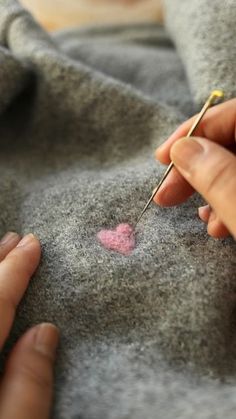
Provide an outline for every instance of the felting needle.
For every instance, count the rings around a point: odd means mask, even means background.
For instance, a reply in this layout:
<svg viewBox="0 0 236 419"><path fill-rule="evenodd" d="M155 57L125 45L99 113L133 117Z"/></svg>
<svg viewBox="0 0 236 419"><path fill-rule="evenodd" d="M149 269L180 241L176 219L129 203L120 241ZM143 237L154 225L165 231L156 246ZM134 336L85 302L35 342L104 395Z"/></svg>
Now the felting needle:
<svg viewBox="0 0 236 419"><path fill-rule="evenodd" d="M208 109L214 104L217 99L222 99L224 96L224 92L221 90L214 90L210 95L198 116L196 118L186 137L191 137L198 125ZM155 189L154 189L150 198L146 204L139 217L134 227L135 228L140 221L144 214L147 210L163 183L174 166L173 162L171 162L161 179Z"/></svg>

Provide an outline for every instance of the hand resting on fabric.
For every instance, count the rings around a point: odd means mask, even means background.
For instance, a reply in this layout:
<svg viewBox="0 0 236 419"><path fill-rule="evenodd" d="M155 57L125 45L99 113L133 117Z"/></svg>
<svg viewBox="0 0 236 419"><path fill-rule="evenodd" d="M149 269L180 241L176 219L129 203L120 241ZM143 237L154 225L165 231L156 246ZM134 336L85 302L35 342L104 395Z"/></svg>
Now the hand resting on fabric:
<svg viewBox="0 0 236 419"><path fill-rule="evenodd" d="M52 400L53 386L53 366L56 348L58 343L58 331L56 327L50 324L45 323L36 326L27 331L19 340L13 349L8 359L5 367L5 371L0 379L0 418L9 419L45 419L49 418ZM31 234L27 235L21 241L19 235L15 233L9 233L0 241L0 352L11 330L17 306L20 301L39 262L41 251L39 241Z"/></svg>
<svg viewBox="0 0 236 419"><path fill-rule="evenodd" d="M207 225L208 233L212 236L218 238L222 238L231 234L236 238L236 158L235 154L236 150L236 99L232 99L209 110L199 125L195 132L195 136L191 139L184 138L193 122L194 117L182 124L171 136L166 142L157 149L156 154L156 158L161 162L168 165L172 159L175 166L155 198L155 202L162 206L172 206L177 205L185 201L193 194L195 190L199 192L209 204L199 208L199 216Z"/></svg>

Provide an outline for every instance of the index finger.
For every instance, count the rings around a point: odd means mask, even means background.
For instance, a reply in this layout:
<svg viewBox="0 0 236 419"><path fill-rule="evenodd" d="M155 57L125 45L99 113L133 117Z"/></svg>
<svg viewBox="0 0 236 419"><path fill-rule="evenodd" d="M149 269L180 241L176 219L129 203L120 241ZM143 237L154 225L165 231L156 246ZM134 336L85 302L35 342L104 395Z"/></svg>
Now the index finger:
<svg viewBox="0 0 236 419"><path fill-rule="evenodd" d="M14 318L16 309L29 283L29 281L39 262L40 256L40 245L38 240L31 234L29 234L22 239L18 244L16 248L12 250L0 264L0 350L1 350L10 331Z"/></svg>
<svg viewBox="0 0 236 419"><path fill-rule="evenodd" d="M236 130L236 99L232 99L222 104L216 106L208 110L204 117L194 132L193 136L203 137L226 147L230 146L235 142ZM169 138L169 139L156 150L156 158L161 162L165 164L170 164L170 150L173 144L179 139L186 136L193 123L197 116L195 115L180 126Z"/></svg>

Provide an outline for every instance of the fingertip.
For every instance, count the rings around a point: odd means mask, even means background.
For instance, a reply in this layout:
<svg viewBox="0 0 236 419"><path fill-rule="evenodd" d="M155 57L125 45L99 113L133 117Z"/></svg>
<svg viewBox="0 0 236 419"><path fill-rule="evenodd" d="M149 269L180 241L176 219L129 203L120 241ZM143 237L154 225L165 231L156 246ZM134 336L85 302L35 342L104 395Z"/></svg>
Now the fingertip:
<svg viewBox="0 0 236 419"><path fill-rule="evenodd" d="M0 262L4 260L7 255L16 247L20 240L20 236L17 233L13 232L9 232L3 236L0 242Z"/></svg>
<svg viewBox="0 0 236 419"><path fill-rule="evenodd" d="M203 222L207 223L209 219L211 213L211 209L209 205L206 205L198 208L198 213L199 217Z"/></svg>
<svg viewBox="0 0 236 419"><path fill-rule="evenodd" d="M209 235L214 238L217 239L222 239L227 238L230 234L228 230L221 221L218 221L220 220L216 218L216 219L208 223L207 230Z"/></svg>
<svg viewBox="0 0 236 419"><path fill-rule="evenodd" d="M10 243L14 242L14 243L19 241L20 239L20 235L15 232L10 231L8 232L1 238L0 242L0 246L4 246L9 244Z"/></svg>
<svg viewBox="0 0 236 419"><path fill-rule="evenodd" d="M167 207L171 207L183 202L184 198L181 196L179 196L179 193L175 191L174 190L171 184L168 183L162 187L159 191L154 198L154 202L159 206L164 208Z"/></svg>
<svg viewBox="0 0 236 419"><path fill-rule="evenodd" d="M25 235L24 236L20 241L17 246L18 247L34 246L33 245L40 247L40 243L38 239L34 234L30 233Z"/></svg>
<svg viewBox="0 0 236 419"><path fill-rule="evenodd" d="M165 143L158 147L155 152L155 156L156 160L157 160L161 163L165 165L169 164L170 162L170 160L168 148L166 144Z"/></svg>
<svg viewBox="0 0 236 419"><path fill-rule="evenodd" d="M7 361L6 366L7 370L14 368L19 365L19 357L23 359L27 359L26 354L33 353L36 355L39 354L40 356L48 358L48 360L54 362L57 349L59 344L60 334L59 330L54 324L50 323L43 323L30 327L20 338L17 342L12 351Z"/></svg>
<svg viewBox="0 0 236 419"><path fill-rule="evenodd" d="M60 336L59 330L54 324L50 323L43 323L38 326L36 331L35 348L37 351L42 353L42 354L47 356L53 360L54 360L56 352L59 342L59 334Z"/></svg>
<svg viewBox="0 0 236 419"><path fill-rule="evenodd" d="M39 260L41 255L41 245L39 239L33 234L31 233L24 236L17 245L16 247L16 251L23 251L28 253L31 255L31 259L36 260L34 259ZM10 253L9 256L11 255Z"/></svg>
<svg viewBox="0 0 236 419"><path fill-rule="evenodd" d="M171 172L156 195L154 199L155 203L162 207L169 207L181 204L184 202L194 193L194 189L188 183L179 173L176 168L173 168Z"/></svg>
<svg viewBox="0 0 236 419"><path fill-rule="evenodd" d="M8 291L14 294L17 302L22 295L38 265L40 261L41 253L41 247L38 239L34 235L30 234L25 236L18 244L15 248L10 251L0 265L1 269L0 273L3 279L11 275L11 282L15 285ZM8 287L10 287L10 283L8 280Z"/></svg>
<svg viewBox="0 0 236 419"><path fill-rule="evenodd" d="M165 207L165 193L162 189L155 195L154 199L154 203L159 206L161 207Z"/></svg>

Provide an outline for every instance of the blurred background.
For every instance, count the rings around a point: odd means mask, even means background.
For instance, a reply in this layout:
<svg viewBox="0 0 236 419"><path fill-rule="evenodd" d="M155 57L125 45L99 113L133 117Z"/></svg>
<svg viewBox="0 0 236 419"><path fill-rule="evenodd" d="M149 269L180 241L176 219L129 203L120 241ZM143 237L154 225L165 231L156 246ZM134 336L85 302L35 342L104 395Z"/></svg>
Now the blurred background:
<svg viewBox="0 0 236 419"><path fill-rule="evenodd" d="M91 24L114 23L147 22L148 21L155 22L162 22L163 18L161 0L20 0L22 4L30 10L38 21L48 30L52 30L72 26Z"/></svg>

